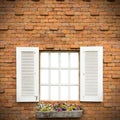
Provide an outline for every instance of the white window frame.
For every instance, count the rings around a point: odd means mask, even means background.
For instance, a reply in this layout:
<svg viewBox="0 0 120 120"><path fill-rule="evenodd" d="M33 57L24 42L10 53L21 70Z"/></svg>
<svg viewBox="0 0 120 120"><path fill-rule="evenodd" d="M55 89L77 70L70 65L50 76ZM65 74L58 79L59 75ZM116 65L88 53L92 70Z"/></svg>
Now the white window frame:
<svg viewBox="0 0 120 120"><path fill-rule="evenodd" d="M54 101L55 100L51 100L51 92L50 88L53 86L58 86L59 90L58 100L63 101L65 100L61 100L60 90L62 86L67 86L68 88L68 99L66 100L71 100L70 97L70 87L73 86L77 86L78 88L78 101L80 99L79 96L80 96L79 93L79 52L75 51L66 51L68 52L64 51L53 51L55 52L51 51L42 51L44 52L40 52L40 54L43 53L48 53L49 55L49 57L50 58L50 54L53 53L58 53L59 59L59 68L52 68L50 65L50 63L48 67L49 68L42 68L40 65L40 70L49 70L49 76L51 73L50 74L51 70L58 70L59 72L59 83L57 84L50 84L51 82L49 78L49 83L47 84L41 84L40 82L40 89L42 85L43 86L48 86L49 88L49 97L47 101L50 100L50 101ZM70 53L77 53L78 55L78 68L70 68ZM60 70L68 70L68 78L69 76L68 80L69 79L68 81L68 84L60 84ZM68 55L69 64L68 62L68 68L61 68L60 63L61 65L60 61L61 57L61 53L67 53ZM78 70L78 84L71 84L70 81L70 77L69 77L70 75L70 70ZM51 62L50 59L49 60L49 63ZM41 101L41 97L40 95L40 99ZM41 73L40 74L41 76Z"/></svg>

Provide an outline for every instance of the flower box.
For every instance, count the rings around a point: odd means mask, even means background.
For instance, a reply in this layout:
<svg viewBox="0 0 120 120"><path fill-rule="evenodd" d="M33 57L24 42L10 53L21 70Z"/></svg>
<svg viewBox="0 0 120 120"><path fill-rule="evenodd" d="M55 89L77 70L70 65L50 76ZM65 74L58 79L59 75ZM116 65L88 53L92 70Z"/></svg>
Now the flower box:
<svg viewBox="0 0 120 120"><path fill-rule="evenodd" d="M52 103L54 104L48 103L39 103L36 107L36 118L80 118L82 115L83 110L82 109L80 105L79 104L75 104L74 102L74 104L70 104L63 102L59 102L55 103Z"/></svg>
<svg viewBox="0 0 120 120"><path fill-rule="evenodd" d="M36 111L36 118L80 118L82 115L83 110L75 110L73 111L62 111L58 112L54 111L45 111L47 112Z"/></svg>

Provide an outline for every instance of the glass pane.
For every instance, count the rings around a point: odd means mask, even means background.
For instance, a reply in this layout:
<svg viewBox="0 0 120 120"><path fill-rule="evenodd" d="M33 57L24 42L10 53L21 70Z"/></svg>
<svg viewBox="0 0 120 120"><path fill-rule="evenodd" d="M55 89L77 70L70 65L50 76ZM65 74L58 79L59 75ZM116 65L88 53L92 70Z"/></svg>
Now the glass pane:
<svg viewBox="0 0 120 120"><path fill-rule="evenodd" d="M51 84L58 84L59 82L59 71L57 70L51 70Z"/></svg>
<svg viewBox="0 0 120 120"><path fill-rule="evenodd" d="M41 58L40 63L40 67L45 67L45 68L49 66L49 54L47 53L41 53L41 57L39 58Z"/></svg>
<svg viewBox="0 0 120 120"><path fill-rule="evenodd" d="M61 67L63 68L67 68L68 66L68 53L61 53Z"/></svg>
<svg viewBox="0 0 120 120"><path fill-rule="evenodd" d="M61 70L61 82L60 80L61 84L68 84L68 70Z"/></svg>
<svg viewBox="0 0 120 120"><path fill-rule="evenodd" d="M59 64L58 53L51 53L51 67L54 68L58 68Z"/></svg>
<svg viewBox="0 0 120 120"><path fill-rule="evenodd" d="M78 97L79 95L78 90L78 86L71 86L70 89L70 100L79 100Z"/></svg>
<svg viewBox="0 0 120 120"><path fill-rule="evenodd" d="M71 70L70 73L70 84L78 84L78 79L79 73L78 75L78 70Z"/></svg>
<svg viewBox="0 0 120 120"><path fill-rule="evenodd" d="M68 100L68 87L66 86L61 86L60 93L61 96L59 97L61 97L60 100Z"/></svg>
<svg viewBox="0 0 120 120"><path fill-rule="evenodd" d="M79 64L78 59L78 53L71 53L70 56L70 64L71 68L78 68L78 62Z"/></svg>
<svg viewBox="0 0 120 120"><path fill-rule="evenodd" d="M43 100L49 100L49 93L48 90L49 92L49 87L47 86L41 86L40 93L40 99Z"/></svg>
<svg viewBox="0 0 120 120"><path fill-rule="evenodd" d="M48 84L49 78L49 71L47 70L41 70L40 73L40 84Z"/></svg>
<svg viewBox="0 0 120 120"><path fill-rule="evenodd" d="M51 89L51 100L58 100L59 91L58 90L58 86L52 86Z"/></svg>

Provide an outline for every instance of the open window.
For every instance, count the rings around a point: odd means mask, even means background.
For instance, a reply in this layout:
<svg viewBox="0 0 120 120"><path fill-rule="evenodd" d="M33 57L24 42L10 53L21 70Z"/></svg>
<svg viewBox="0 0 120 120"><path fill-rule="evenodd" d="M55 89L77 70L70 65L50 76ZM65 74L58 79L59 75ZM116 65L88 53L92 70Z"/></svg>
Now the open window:
<svg viewBox="0 0 120 120"><path fill-rule="evenodd" d="M80 55L78 51L75 52L71 51L48 51L50 52L44 51L39 51L39 48L35 47L17 47L16 50L16 55L17 75L17 85L16 89L17 97L17 102L37 102L40 100L45 100L49 101L54 100L77 100L91 102L101 102L103 99L103 47L99 47L95 46L97 47L80 47Z"/></svg>

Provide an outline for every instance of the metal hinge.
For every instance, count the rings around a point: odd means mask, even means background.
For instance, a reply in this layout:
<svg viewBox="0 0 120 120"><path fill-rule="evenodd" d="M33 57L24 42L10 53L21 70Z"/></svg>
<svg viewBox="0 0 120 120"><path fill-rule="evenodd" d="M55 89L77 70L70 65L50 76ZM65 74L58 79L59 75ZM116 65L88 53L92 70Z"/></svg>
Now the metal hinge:
<svg viewBox="0 0 120 120"><path fill-rule="evenodd" d="M34 96L36 97L36 102L38 98L38 96Z"/></svg>

